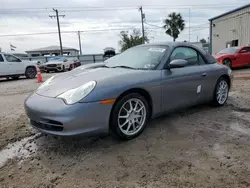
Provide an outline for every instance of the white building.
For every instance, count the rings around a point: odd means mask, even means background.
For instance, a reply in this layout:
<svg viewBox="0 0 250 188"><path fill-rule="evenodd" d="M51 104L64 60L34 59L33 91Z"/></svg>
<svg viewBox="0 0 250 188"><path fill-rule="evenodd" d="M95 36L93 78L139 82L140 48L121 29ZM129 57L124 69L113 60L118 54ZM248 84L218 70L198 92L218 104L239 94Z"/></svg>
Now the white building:
<svg viewBox="0 0 250 188"><path fill-rule="evenodd" d="M30 57L45 56L59 56L60 54L60 46L49 46L47 47L36 49L26 51L26 52ZM79 55L79 50L72 48L66 47L62 47L63 49L63 55L69 55L74 56Z"/></svg>
<svg viewBox="0 0 250 188"><path fill-rule="evenodd" d="M224 48L228 47L237 46L249 45L250 43L250 4L246 4L248 5L243 6L210 19L209 18L210 24L210 40L211 44L210 51L212 54L218 52Z"/></svg>

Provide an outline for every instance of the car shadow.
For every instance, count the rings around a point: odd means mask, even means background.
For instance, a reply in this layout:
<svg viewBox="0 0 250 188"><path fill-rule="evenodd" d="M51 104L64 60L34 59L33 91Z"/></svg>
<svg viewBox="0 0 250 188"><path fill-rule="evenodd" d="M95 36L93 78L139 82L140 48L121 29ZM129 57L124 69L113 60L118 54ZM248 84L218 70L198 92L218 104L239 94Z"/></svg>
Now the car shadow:
<svg viewBox="0 0 250 188"><path fill-rule="evenodd" d="M232 68L233 71L240 70L245 70L250 69L250 66L242 66L244 67L240 67Z"/></svg>
<svg viewBox="0 0 250 188"><path fill-rule="evenodd" d="M11 79L1 78L0 79L0 83L3 82L15 82L19 80L24 80L27 78L23 77L20 77L20 78L16 80L14 79L9 78Z"/></svg>
<svg viewBox="0 0 250 188"><path fill-rule="evenodd" d="M51 155L55 155L59 154L66 155L76 155L80 153L87 153L94 150L97 151L102 151L105 149L112 147L112 148L121 147L127 147L134 144L138 141L143 141L147 139L151 134L156 135L159 129L164 129L164 132L169 132L175 134L177 128L166 122L172 121L177 118L179 118L191 115L195 113L201 113L215 108L210 105L200 105L191 108L180 110L179 111L160 116L149 121L148 125L142 134L138 137L132 140L128 141L121 141L116 139L109 134L108 135L89 137L75 136L77 137L60 137L48 135L44 135L39 138L36 142L37 148L37 152L48 153Z"/></svg>

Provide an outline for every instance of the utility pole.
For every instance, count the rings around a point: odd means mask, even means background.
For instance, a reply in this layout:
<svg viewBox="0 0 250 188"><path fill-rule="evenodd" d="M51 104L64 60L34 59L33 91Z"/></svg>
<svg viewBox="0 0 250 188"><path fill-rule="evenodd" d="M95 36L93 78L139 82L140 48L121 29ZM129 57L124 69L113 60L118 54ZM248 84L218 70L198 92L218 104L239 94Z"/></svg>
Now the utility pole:
<svg viewBox="0 0 250 188"><path fill-rule="evenodd" d="M141 11L141 16L142 30L142 44L146 43L145 42L145 36L144 25L145 13L144 15L142 5L139 9L140 13Z"/></svg>
<svg viewBox="0 0 250 188"><path fill-rule="evenodd" d="M80 55L82 55L82 51L81 42L81 31L78 31L78 35L79 43Z"/></svg>
<svg viewBox="0 0 250 188"><path fill-rule="evenodd" d="M190 24L190 7L189 10L189 43L190 41L190 34L191 36L190 29L191 25Z"/></svg>
<svg viewBox="0 0 250 188"><path fill-rule="evenodd" d="M55 18L56 16L57 20L58 32L59 36L60 48L60 54L62 57L63 53L62 44L61 35L60 26L59 17L65 17L65 15L60 15L58 14L58 10L53 8L53 11L55 11L56 15L52 15L48 16L51 18Z"/></svg>

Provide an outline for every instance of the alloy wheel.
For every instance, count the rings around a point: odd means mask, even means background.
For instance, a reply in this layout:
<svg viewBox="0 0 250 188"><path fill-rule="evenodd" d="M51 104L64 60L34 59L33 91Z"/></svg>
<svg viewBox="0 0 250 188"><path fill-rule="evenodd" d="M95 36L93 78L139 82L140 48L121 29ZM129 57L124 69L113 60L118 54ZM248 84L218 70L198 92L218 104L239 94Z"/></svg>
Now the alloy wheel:
<svg viewBox="0 0 250 188"><path fill-rule="evenodd" d="M228 96L228 84L225 80L221 80L218 85L217 89L216 98L219 104L223 105L226 101Z"/></svg>
<svg viewBox="0 0 250 188"><path fill-rule="evenodd" d="M223 64L231 68L231 61L229 59L225 59L223 62Z"/></svg>
<svg viewBox="0 0 250 188"><path fill-rule="evenodd" d="M35 68L30 67L30 68L27 69L27 76L30 78L34 78L36 76L36 72Z"/></svg>
<svg viewBox="0 0 250 188"><path fill-rule="evenodd" d="M132 136L138 133L143 127L146 121L147 113L147 111L145 105L140 99L136 98L132 98L132 99L127 100L122 106L119 111L118 116L118 125L121 132L128 136Z"/></svg>

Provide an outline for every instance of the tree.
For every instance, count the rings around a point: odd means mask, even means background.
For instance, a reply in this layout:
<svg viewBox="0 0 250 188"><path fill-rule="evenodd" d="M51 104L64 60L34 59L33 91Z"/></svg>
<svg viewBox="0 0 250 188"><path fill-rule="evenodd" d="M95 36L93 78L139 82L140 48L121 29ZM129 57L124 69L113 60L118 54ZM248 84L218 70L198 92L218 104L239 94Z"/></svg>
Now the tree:
<svg viewBox="0 0 250 188"><path fill-rule="evenodd" d="M131 34L127 31L121 31L120 33L120 37L119 44L121 48L120 52L121 51L122 52L129 48L131 48L131 47L139 45L143 43L143 40L142 35L140 30L136 29L135 28ZM147 36L146 35L145 33L145 42L149 42L149 40Z"/></svg>
<svg viewBox="0 0 250 188"><path fill-rule="evenodd" d="M203 44L207 43L207 41L203 38L199 41Z"/></svg>
<svg viewBox="0 0 250 188"><path fill-rule="evenodd" d="M181 31L183 31L185 27L185 23L183 22L185 22L182 18L181 14L179 12L178 14L174 12L172 14L171 12L165 20L164 18L164 24L163 28L166 30L165 33L173 38L173 41L175 41L178 37Z"/></svg>

